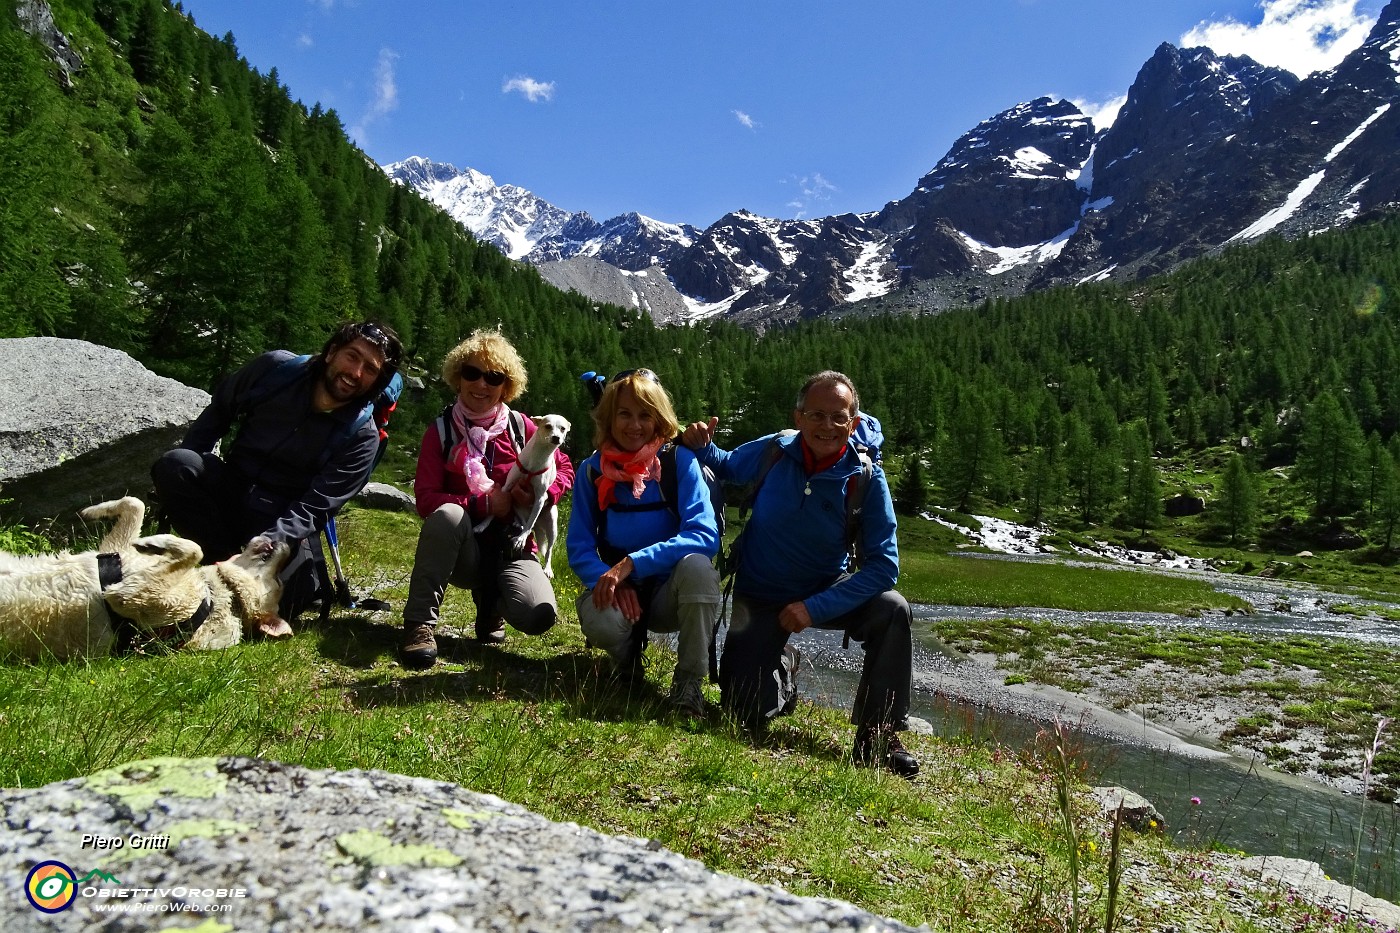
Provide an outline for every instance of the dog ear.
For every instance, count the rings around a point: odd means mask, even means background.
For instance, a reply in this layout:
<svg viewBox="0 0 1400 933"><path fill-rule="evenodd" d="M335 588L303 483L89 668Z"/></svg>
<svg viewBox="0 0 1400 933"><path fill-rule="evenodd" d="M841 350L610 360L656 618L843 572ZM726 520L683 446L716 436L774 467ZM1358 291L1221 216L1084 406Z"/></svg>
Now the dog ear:
<svg viewBox="0 0 1400 933"><path fill-rule="evenodd" d="M532 416L531 419L537 427L543 427L545 423L545 416Z"/></svg>

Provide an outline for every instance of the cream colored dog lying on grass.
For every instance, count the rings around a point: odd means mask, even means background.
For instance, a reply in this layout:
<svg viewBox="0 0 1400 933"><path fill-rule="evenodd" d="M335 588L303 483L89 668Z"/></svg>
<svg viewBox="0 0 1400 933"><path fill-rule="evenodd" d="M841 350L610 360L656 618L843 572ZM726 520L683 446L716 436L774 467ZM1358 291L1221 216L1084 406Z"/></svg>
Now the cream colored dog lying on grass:
<svg viewBox="0 0 1400 933"><path fill-rule="evenodd" d="M100 657L140 640L153 640L171 647L213 649L235 645L247 634L290 635L290 630L276 612L282 589L276 576L290 555L290 547L255 537L238 555L213 566L201 567L202 551L197 543L168 533L138 538L146 508L139 498L129 497L92 506L80 513L87 520L108 518L116 520L95 551L21 556L0 552L0 654L34 659L50 655L59 659Z"/></svg>

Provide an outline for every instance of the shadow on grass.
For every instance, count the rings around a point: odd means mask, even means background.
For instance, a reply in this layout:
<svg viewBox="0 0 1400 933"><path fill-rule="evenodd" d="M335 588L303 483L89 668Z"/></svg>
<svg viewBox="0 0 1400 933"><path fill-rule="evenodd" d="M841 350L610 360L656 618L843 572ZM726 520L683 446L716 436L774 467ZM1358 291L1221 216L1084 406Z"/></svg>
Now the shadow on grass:
<svg viewBox="0 0 1400 933"><path fill-rule="evenodd" d="M849 761L853 728L844 740L833 741L829 734L807 728L797 719L779 718L762 737L755 737L712 702L706 702L706 716L696 719L683 715L670 705L666 690L653 679L670 680L670 658L649 653L649 676L630 680L616 676L612 662L603 652L573 649L545 658L523 656L511 650L510 643L492 645L438 630L439 663L425 672L407 671L398 666L397 657L401 628L367 613L353 612L336 613L328 623L311 626L318 636L316 651L325 659L368 673L387 660L393 666L345 685L347 699L358 708L399 707L448 700L470 703L501 700L560 703L564 716L601 722L666 722L689 731L726 733L756 747L838 762ZM512 630L510 638L529 638Z"/></svg>

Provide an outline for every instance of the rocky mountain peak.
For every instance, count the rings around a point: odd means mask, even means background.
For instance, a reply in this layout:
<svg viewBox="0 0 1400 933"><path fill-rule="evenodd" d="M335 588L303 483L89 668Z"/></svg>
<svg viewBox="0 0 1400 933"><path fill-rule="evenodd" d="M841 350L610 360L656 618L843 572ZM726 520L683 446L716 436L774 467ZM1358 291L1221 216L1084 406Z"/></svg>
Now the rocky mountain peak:
<svg viewBox="0 0 1400 933"><path fill-rule="evenodd" d="M1298 86L1299 80L1287 70L1263 66L1246 57L1219 56L1206 47L1181 49L1164 42L1141 68L1113 125L1102 136L1096 148L1093 197L1131 198L1143 178L1153 176L1166 163L1188 157L1194 149L1197 153L1237 130L1252 117Z"/></svg>
<svg viewBox="0 0 1400 933"><path fill-rule="evenodd" d="M527 193L476 175L473 189L477 213L491 216L483 236L532 261L579 258L600 260L622 271L618 277L582 262L557 271L561 281L652 312L683 306L689 319L714 315L757 326L819 315L947 308L1048 286L1153 275L1228 244L1275 233L1294 237L1400 206L1400 1L1390 0L1364 43L1335 68L1306 78L1241 57L1163 43L1144 62L1112 127L1097 133L1090 119L1070 102L1045 96L1009 107L963 134L905 196L876 211L805 220L779 220L736 209L702 231L627 213L603 222L529 201ZM405 171L430 198L451 207L447 178L456 170L419 159ZM661 272L685 299L664 294Z"/></svg>

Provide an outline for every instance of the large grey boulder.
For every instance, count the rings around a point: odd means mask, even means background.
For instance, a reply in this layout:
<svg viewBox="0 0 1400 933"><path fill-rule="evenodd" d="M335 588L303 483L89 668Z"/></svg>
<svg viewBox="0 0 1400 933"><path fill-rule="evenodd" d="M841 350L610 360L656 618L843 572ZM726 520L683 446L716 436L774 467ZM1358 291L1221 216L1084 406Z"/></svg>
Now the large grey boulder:
<svg viewBox="0 0 1400 933"><path fill-rule="evenodd" d="M7 932L102 928L106 933L192 926L203 917L209 929L251 931L639 931L889 931L912 929L836 900L803 897L715 872L644 839L607 836L577 825L552 822L511 803L445 783L375 771L319 771L247 758L151 759L36 789L0 791L0 910ZM46 914L29 905L25 892L61 869L43 862L58 862L78 880L92 874L62 913ZM63 894L65 879L50 880L46 890Z"/></svg>
<svg viewBox="0 0 1400 933"><path fill-rule="evenodd" d="M156 457L180 441L187 426L209 402L209 393L154 374L122 351L77 340L37 337L0 340L0 499L14 500L0 507L0 514L27 519L67 517L86 505L128 494L145 497L151 485L149 470Z"/></svg>

